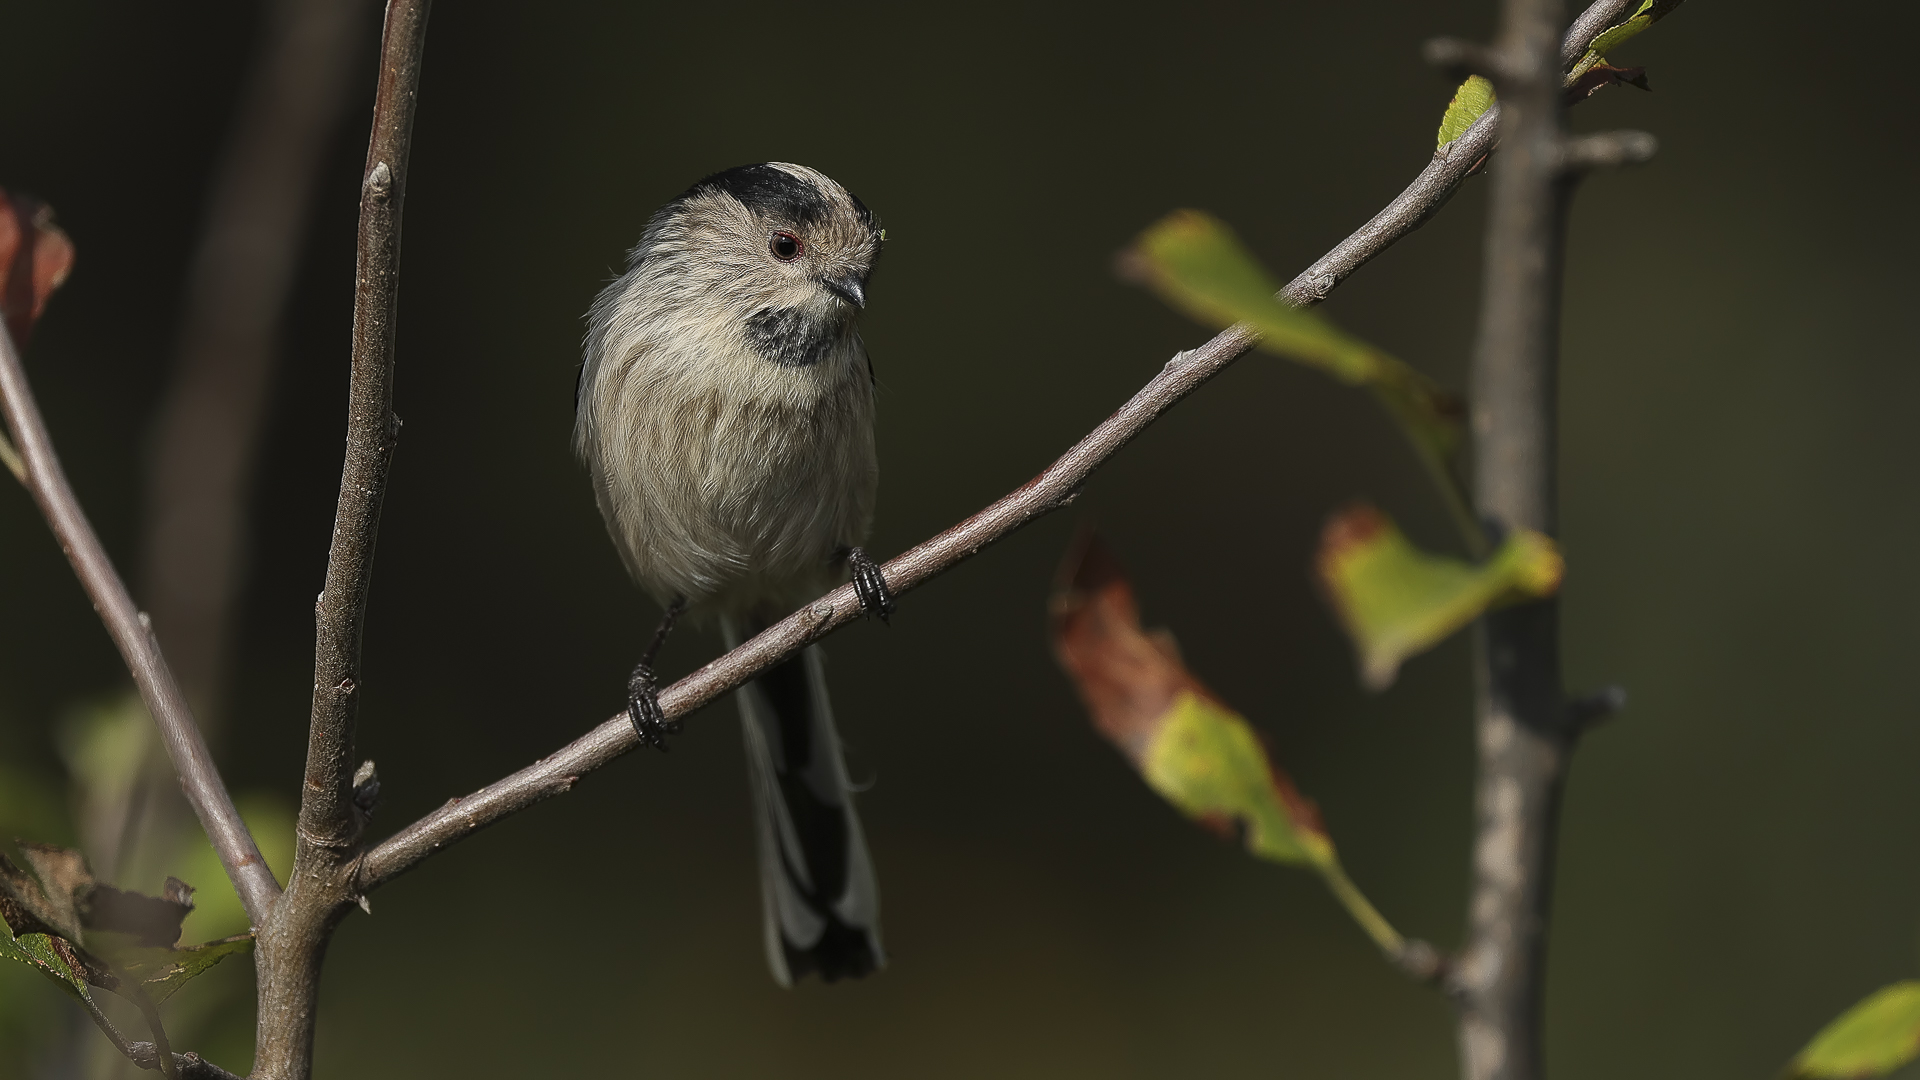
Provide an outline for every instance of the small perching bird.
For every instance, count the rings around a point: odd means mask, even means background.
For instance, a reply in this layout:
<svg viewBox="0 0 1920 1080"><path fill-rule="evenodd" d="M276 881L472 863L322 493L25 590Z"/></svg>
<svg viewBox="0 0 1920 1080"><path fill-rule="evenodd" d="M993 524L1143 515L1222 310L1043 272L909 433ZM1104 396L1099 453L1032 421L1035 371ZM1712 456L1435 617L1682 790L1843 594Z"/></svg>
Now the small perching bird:
<svg viewBox="0 0 1920 1080"><path fill-rule="evenodd" d="M576 407L575 446L590 471L600 509L630 574L667 612L629 685L629 715L642 742L659 747L674 729L660 713L651 662L678 615L714 618L730 649L851 574L864 609L884 618L894 606L882 575L859 547L871 526L877 483L873 374L856 325L882 233L865 205L828 177L802 166L773 163L738 167L705 178L653 215L623 274L600 294L591 308ZM782 986L812 970L828 980L867 974L886 963L879 935L877 883L855 809L824 682L822 654L816 645L749 682L738 693L755 808L768 962Z"/></svg>

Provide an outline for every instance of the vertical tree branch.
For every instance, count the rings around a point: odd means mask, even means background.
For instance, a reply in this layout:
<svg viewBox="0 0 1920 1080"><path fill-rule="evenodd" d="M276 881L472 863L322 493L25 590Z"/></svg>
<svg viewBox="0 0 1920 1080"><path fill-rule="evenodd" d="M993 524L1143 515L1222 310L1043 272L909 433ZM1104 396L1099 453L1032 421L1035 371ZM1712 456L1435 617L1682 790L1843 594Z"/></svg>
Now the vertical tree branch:
<svg viewBox="0 0 1920 1080"><path fill-rule="evenodd" d="M316 606L316 660L307 767L300 819L301 844L340 848L350 845L358 833L351 805L352 754L363 628L377 528L398 430L392 406L392 381L402 210L429 0L390 0L387 10L377 97L361 196L346 454L324 589Z"/></svg>
<svg viewBox="0 0 1920 1080"><path fill-rule="evenodd" d="M1478 746L1479 764L1468 939L1448 978L1460 1008L1462 1073L1466 1080L1534 1080L1542 1074L1542 994L1556 822L1566 764L1575 736L1560 684L1556 605L1552 600L1509 607L1485 617L1477 630ZM1559 296L1567 189L1561 182L1561 28L1565 17L1560 0L1505 0L1500 38L1479 60L1496 82L1502 105L1501 153L1494 166L1481 315L1471 374L1476 510L1496 530L1524 528L1552 534L1556 525L1556 378Z"/></svg>
<svg viewBox="0 0 1920 1080"><path fill-rule="evenodd" d="M264 924L280 890L234 806L184 698L150 630L146 617L137 609L69 485L31 391L10 333L0 326L0 404L27 472L26 483L118 648L157 727L184 790L254 925Z"/></svg>
<svg viewBox="0 0 1920 1080"><path fill-rule="evenodd" d="M430 0L389 0L386 10L377 94L361 197L346 452L324 592L317 603L315 681L294 868L286 894L258 939L259 1012L254 1076L260 1080L302 1080L309 1075L322 959L332 931L353 900L352 867L361 826L352 804L353 749L362 634L377 527L398 428L391 404L402 206Z"/></svg>
<svg viewBox="0 0 1920 1080"><path fill-rule="evenodd" d="M231 635L231 611L244 567L246 490L275 358L276 339L309 214L317 162L338 117L367 0L271 0L261 42L206 209L207 221L191 268L175 369L155 424L147 494L141 583L158 634L165 640L180 684L210 734L218 727Z"/></svg>

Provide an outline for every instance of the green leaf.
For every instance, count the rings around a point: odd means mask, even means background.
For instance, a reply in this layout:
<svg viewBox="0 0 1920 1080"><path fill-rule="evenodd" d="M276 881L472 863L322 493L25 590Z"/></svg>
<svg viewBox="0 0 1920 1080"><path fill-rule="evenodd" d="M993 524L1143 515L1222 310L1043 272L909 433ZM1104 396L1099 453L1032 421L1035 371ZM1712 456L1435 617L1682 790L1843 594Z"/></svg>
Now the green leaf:
<svg viewBox="0 0 1920 1080"><path fill-rule="evenodd" d="M1790 1068L1791 1076L1823 1080L1842 1080L1882 1076L1920 1056L1920 981L1908 980L1884 987L1852 1007L1818 1033L1794 1060Z"/></svg>
<svg viewBox="0 0 1920 1080"><path fill-rule="evenodd" d="M1201 322L1220 328L1244 321L1265 335L1260 347L1316 367L1350 384L1364 385L1400 376L1388 370L1397 363L1362 341L1344 334L1320 315L1275 298L1280 287L1224 223L1198 210L1179 210L1147 229L1123 258L1123 268L1140 278L1168 303Z"/></svg>
<svg viewBox="0 0 1920 1080"><path fill-rule="evenodd" d="M23 934L17 937L0 929L0 956L28 965L59 986L69 995L89 1006L93 1004L86 980L74 971L56 949L51 935L39 932Z"/></svg>
<svg viewBox="0 0 1920 1080"><path fill-rule="evenodd" d="M248 933L184 948L172 949L139 945L132 936L113 934L96 934L98 940L92 948L111 964L116 973L137 985L156 1005L168 998L189 980L203 973L228 956L250 951L254 944L253 934ZM115 990L123 996L131 995Z"/></svg>
<svg viewBox="0 0 1920 1080"><path fill-rule="evenodd" d="M1566 76L1565 85L1573 88L1594 66L1605 63L1607 53L1645 30L1681 5L1684 0L1643 0L1632 16L1604 31L1592 42L1588 51Z"/></svg>
<svg viewBox="0 0 1920 1080"><path fill-rule="evenodd" d="M1461 443L1464 408L1458 400L1411 367L1339 329L1322 316L1278 299L1279 285L1249 253L1225 224L1198 210L1175 211L1145 231L1119 261L1122 272L1146 285L1166 302L1204 324L1218 328L1243 322L1263 335L1259 348L1316 368L1340 380L1369 390L1398 422L1435 481L1470 546L1482 540L1450 464Z"/></svg>
<svg viewBox="0 0 1920 1080"><path fill-rule="evenodd" d="M1437 148L1441 148L1463 135L1495 102L1494 84L1482 76L1474 75L1468 77L1457 89L1444 114L1437 136Z"/></svg>
<svg viewBox="0 0 1920 1080"><path fill-rule="evenodd" d="M39 972L77 1002L90 1016L95 1024L118 1041L111 1021L104 1015L91 995L87 972L76 969L68 959L69 955L83 965L88 963L83 953L70 942L45 933L38 932L14 935L0 925L0 957L23 963ZM103 981L110 981L110 976L102 976Z"/></svg>
<svg viewBox="0 0 1920 1080"><path fill-rule="evenodd" d="M1437 644L1498 602L1547 596L1557 590L1565 567L1555 544L1542 534L1521 530L1511 533L1489 559L1479 565L1420 552L1385 515L1368 505L1356 505L1335 515L1326 526L1316 560L1316 574L1336 614L1358 651L1363 683L1376 691L1390 685L1403 661Z"/></svg>

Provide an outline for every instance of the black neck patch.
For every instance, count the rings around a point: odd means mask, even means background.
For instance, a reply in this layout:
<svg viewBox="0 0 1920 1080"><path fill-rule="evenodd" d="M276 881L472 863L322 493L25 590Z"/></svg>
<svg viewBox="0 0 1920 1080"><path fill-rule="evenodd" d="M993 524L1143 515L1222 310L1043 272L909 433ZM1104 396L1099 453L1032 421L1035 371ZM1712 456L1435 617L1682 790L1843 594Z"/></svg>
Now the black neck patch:
<svg viewBox="0 0 1920 1080"><path fill-rule="evenodd" d="M761 308L747 318L745 330L748 343L763 359L783 367L808 367L819 363L827 357L842 335L844 327L835 321L810 317L793 308Z"/></svg>
<svg viewBox="0 0 1920 1080"><path fill-rule="evenodd" d="M811 183L771 164L753 164L733 168L702 178L680 197L682 201L700 195L718 191L731 195L749 209L782 223L800 227L816 224L829 217L832 208L827 196Z"/></svg>

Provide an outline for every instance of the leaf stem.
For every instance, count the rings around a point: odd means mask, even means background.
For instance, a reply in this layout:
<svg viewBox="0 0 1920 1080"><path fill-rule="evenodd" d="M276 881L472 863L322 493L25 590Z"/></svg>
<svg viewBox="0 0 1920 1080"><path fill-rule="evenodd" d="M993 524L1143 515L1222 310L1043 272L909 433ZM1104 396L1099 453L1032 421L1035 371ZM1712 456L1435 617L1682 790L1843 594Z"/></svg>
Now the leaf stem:
<svg viewBox="0 0 1920 1080"><path fill-rule="evenodd" d="M1378 911L1351 880L1336 858L1318 868L1330 891L1363 930L1390 959L1398 961L1406 948L1406 940Z"/></svg>
<svg viewBox="0 0 1920 1080"><path fill-rule="evenodd" d="M1492 551L1485 529L1474 513L1467 497L1449 462L1417 446L1421 460L1432 478L1452 521L1458 530L1471 558L1477 561L1484 560Z"/></svg>

